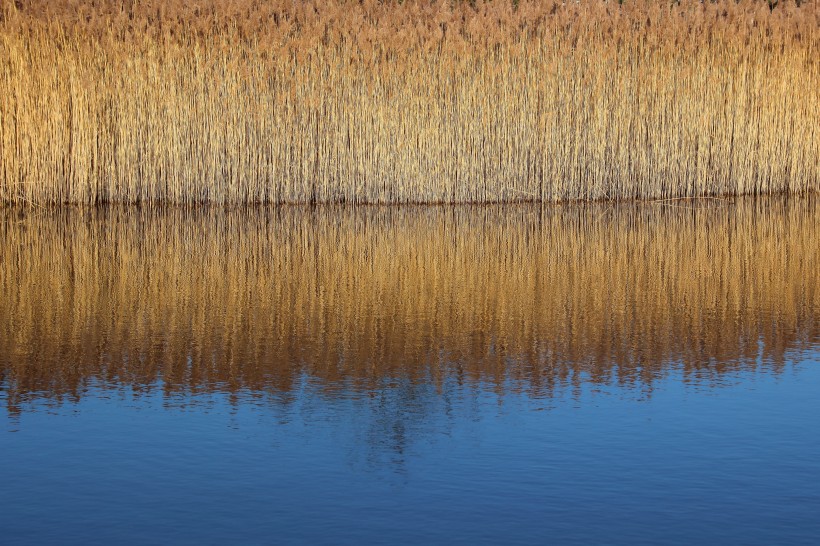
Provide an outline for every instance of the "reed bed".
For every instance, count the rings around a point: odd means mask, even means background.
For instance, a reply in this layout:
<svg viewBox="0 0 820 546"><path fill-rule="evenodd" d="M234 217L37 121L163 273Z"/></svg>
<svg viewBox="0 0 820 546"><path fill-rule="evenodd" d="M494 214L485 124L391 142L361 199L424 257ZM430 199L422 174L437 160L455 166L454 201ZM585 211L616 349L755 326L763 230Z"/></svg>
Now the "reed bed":
<svg viewBox="0 0 820 546"><path fill-rule="evenodd" d="M814 200L761 198L723 206L595 205L552 208L530 205L465 208L408 207L306 208L276 207L233 211L171 208L151 212L134 208L71 209L19 216L19 210L0 209L0 382L12 407L43 396L55 400L78 398L89 385L146 392L161 386L167 394L238 392L284 396L300 389L306 380L328 394L370 391L394 383L447 389L455 384L488 386L500 392L521 391L543 396L589 385L618 385L644 396L668 373L682 374L684 384L715 386L742 372L776 373L788 366L790 352L820 343L820 220Z"/></svg>
<svg viewBox="0 0 820 546"><path fill-rule="evenodd" d="M820 189L820 13L816 2L696 1L665 2L443 1L249 0L147 1L0 0L0 203L52 204L65 203L425 203L647 199L784 192L813 193Z"/></svg>

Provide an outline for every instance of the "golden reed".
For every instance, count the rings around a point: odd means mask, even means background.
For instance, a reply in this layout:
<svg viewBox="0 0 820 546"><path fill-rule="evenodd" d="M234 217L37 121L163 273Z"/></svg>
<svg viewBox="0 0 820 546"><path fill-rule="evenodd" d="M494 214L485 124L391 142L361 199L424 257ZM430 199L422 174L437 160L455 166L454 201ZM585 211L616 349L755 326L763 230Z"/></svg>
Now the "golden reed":
<svg viewBox="0 0 820 546"><path fill-rule="evenodd" d="M717 0L713 2L628 0L624 2L485 1L207 0L100 0L0 0L0 203L168 202L172 203L333 202L404 203L538 201L686 197L779 192L812 193L820 190L820 12L816 3Z"/></svg>
<svg viewBox="0 0 820 546"><path fill-rule="evenodd" d="M134 207L68 208L21 216L14 208L0 209L0 377L9 406L22 406L35 398L74 399L91 383L107 388L154 389L159 379L167 393L225 392L286 393L298 390L306 379L319 389L370 390L394 381L437 386L480 383L507 393L512 388L545 396L586 385L614 385L644 393L667 374L680 373L686 383L714 386L748 371L776 372L788 365L789 353L820 342L820 217L814 200L777 197L690 208L644 204L568 206L510 205L487 207L260 207L229 211L211 208L162 208L149 212Z"/></svg>

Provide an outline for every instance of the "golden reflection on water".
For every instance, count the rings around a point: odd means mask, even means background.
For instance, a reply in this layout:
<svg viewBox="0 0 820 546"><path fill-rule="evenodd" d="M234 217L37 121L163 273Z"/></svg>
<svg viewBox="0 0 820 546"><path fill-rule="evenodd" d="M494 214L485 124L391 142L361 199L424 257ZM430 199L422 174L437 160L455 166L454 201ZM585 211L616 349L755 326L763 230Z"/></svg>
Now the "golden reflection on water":
<svg viewBox="0 0 820 546"><path fill-rule="evenodd" d="M820 340L820 221L814 199L775 199L602 205L427 208L275 208L225 211L221 209L0 210L0 387L5 387L9 407L36 398L77 399L89 384L147 389L160 380L168 393L252 390L289 393L306 376L327 392L371 389L396 380L442 385L444 381L472 382L548 396L559 386L599 383L646 388L674 368L687 381L717 382L725 373L783 366L786 352Z"/></svg>

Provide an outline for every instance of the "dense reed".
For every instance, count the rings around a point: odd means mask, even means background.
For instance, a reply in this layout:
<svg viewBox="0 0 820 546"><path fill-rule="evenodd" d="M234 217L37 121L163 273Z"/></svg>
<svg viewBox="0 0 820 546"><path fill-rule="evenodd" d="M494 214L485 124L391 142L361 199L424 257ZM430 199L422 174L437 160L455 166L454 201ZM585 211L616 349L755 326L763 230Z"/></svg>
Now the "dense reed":
<svg viewBox="0 0 820 546"><path fill-rule="evenodd" d="M530 205L472 208L401 207L309 208L277 207L235 211L172 208L149 212L132 208L52 211L21 216L13 209L0 210L0 381L12 406L39 397L77 398L91 382L106 388L153 389L160 379L169 394L220 391L288 394L307 379L330 395L342 384L345 391L364 392L390 383L446 385L480 383L500 390L519 389L544 396L585 385L616 384L644 394L665 374L682 373L684 383L715 385L742 371L775 372L784 368L788 352L820 343L820 221L814 201L777 198L693 209L652 204L553 208Z"/></svg>
<svg viewBox="0 0 820 546"><path fill-rule="evenodd" d="M476 2L289 0L114 1L0 0L0 203L199 202L489 202L493 201L649 198L817 191L820 187L820 12L815 1L802 3L719 0L715 2L560 2L535 0Z"/></svg>

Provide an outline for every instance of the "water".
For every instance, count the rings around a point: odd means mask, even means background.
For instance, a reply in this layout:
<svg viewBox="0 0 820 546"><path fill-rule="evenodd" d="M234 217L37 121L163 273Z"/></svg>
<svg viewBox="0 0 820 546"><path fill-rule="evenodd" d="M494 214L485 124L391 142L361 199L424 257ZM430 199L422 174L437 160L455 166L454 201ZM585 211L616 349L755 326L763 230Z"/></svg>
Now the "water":
<svg viewBox="0 0 820 546"><path fill-rule="evenodd" d="M813 544L820 535L820 395L820 247L820 218L813 200L770 199L675 206L657 204L548 207L263 209L0 211L0 543L155 543L672 543Z"/></svg>

